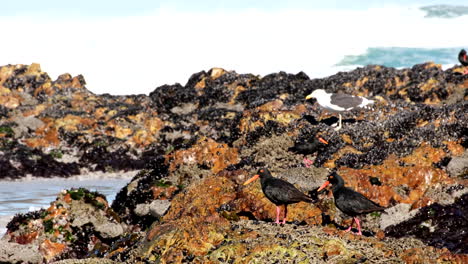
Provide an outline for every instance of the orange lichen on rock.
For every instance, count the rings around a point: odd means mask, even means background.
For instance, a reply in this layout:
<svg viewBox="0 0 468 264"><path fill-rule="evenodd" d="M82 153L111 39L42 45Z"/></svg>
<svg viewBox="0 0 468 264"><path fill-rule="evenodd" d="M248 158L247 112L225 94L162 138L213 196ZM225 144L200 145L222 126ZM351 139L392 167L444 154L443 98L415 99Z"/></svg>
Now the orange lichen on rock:
<svg viewBox="0 0 468 264"><path fill-rule="evenodd" d="M7 108L12 109L14 109L21 105L21 103L23 100L21 96L16 94L12 94L14 95L0 95L0 105L2 105Z"/></svg>
<svg viewBox="0 0 468 264"><path fill-rule="evenodd" d="M446 248L440 249L429 246L421 248L411 248L403 251L399 257L406 263L412 264L427 263L467 263L461 260L468 260L467 255L451 254ZM432 257L440 255L437 260Z"/></svg>
<svg viewBox="0 0 468 264"><path fill-rule="evenodd" d="M46 124L35 131L37 137L33 138L28 138L24 140L25 144L32 148L40 148L52 146L57 146L60 144L59 133L58 135L58 130L54 125L54 121L50 118L42 118L44 119L40 119Z"/></svg>
<svg viewBox="0 0 468 264"><path fill-rule="evenodd" d="M164 125L164 122L159 118L155 116L152 116L154 117L145 118L144 125L147 131L151 133L150 134L154 136L155 135L159 132Z"/></svg>
<svg viewBox="0 0 468 264"><path fill-rule="evenodd" d="M28 244L35 240L38 236L38 231L35 231L31 232L17 236L14 236L14 241L19 244Z"/></svg>
<svg viewBox="0 0 468 264"><path fill-rule="evenodd" d="M437 79L432 78L428 80L419 87L421 91L426 92L436 88L439 83Z"/></svg>
<svg viewBox="0 0 468 264"><path fill-rule="evenodd" d="M460 264L464 263L468 263L468 255L466 254L453 254L445 248L444 248L439 251L446 251L440 255L438 259L437 258L438 263L460 263Z"/></svg>
<svg viewBox="0 0 468 264"><path fill-rule="evenodd" d="M40 104L36 106L35 107L34 109L26 111L23 112L23 116L27 117L28 116L37 116L49 107L51 105L43 103L45 104Z"/></svg>
<svg viewBox="0 0 468 264"><path fill-rule="evenodd" d="M80 111L84 111L88 113L92 113L95 109L95 102L94 104L95 98L92 97L94 96L90 96L89 92L85 90L86 91L74 92L72 96L72 100L70 102L71 107L74 109L79 109Z"/></svg>
<svg viewBox="0 0 468 264"><path fill-rule="evenodd" d="M347 184L370 199L384 206L388 206L392 199L399 203L403 203L414 204L413 207L419 207L430 203L431 199L424 199L424 195L431 185L444 183L448 184L453 181L448 176L442 169L434 168L432 164L441 160L445 155L444 150L433 148L427 144L423 144L410 155L401 158L391 155L380 165L369 166L362 169L340 168L340 174L343 175ZM382 182L381 186L371 184L370 177L377 177ZM404 194L398 189L410 188Z"/></svg>
<svg viewBox="0 0 468 264"><path fill-rule="evenodd" d="M236 206L240 211L252 213L256 219L264 220L269 219L275 219L275 205L268 200L263 193L261 189L259 181L256 183L250 184L243 189L240 195L240 199L236 201Z"/></svg>
<svg viewBox="0 0 468 264"><path fill-rule="evenodd" d="M241 92L246 90L247 88L243 87L245 86L237 85L236 83L234 90L233 88L234 93L229 102L229 104L235 104L235 101L237 97Z"/></svg>
<svg viewBox="0 0 468 264"><path fill-rule="evenodd" d="M162 200L171 199L179 189L177 186L170 186L166 187L156 186L152 186L151 189L153 194L153 198L156 199Z"/></svg>
<svg viewBox="0 0 468 264"><path fill-rule="evenodd" d="M460 156L464 153L465 149L459 142L451 141L443 141L443 142L447 147L449 151L450 151L453 156Z"/></svg>
<svg viewBox="0 0 468 264"><path fill-rule="evenodd" d="M174 220L180 218L182 215L186 215L204 219L209 216L218 215L216 210L222 205L235 199L236 195L235 184L231 180L224 177L208 177L196 184L194 184L187 189L183 195L176 196L171 203L171 208L164 217L165 220ZM216 221L222 221L221 218Z"/></svg>
<svg viewBox="0 0 468 264"><path fill-rule="evenodd" d="M54 90L50 81L43 84L34 90L34 95L35 97L39 95L41 92L49 96L52 96L54 94Z"/></svg>
<svg viewBox="0 0 468 264"><path fill-rule="evenodd" d="M9 65L7 66L1 66L0 69L0 93L1 95L4 90L1 89L5 89L9 91L10 90L3 87L3 83L13 74L15 66Z"/></svg>
<svg viewBox="0 0 468 264"><path fill-rule="evenodd" d="M325 256L330 257L337 255L340 255L348 252L348 251L344 246L342 242L335 240L332 239L332 240L327 241L323 246L322 251Z"/></svg>
<svg viewBox="0 0 468 264"><path fill-rule="evenodd" d="M432 62L427 62L424 67L426 69L435 68L439 70L443 69L442 68L441 64L437 64L431 61Z"/></svg>
<svg viewBox="0 0 468 264"><path fill-rule="evenodd" d="M44 218L44 220L47 220L52 219L58 216L64 216L68 214L67 209L66 209L63 207L57 207L57 206L56 202L52 202L48 209L46 210L48 213Z"/></svg>
<svg viewBox="0 0 468 264"><path fill-rule="evenodd" d="M369 82L369 78L368 77L364 77L364 78L357 80L355 86L358 87L362 87L368 80Z"/></svg>
<svg viewBox="0 0 468 264"><path fill-rule="evenodd" d="M114 127L114 135L115 137L120 139L124 139L128 137L133 134L133 130L131 128L119 126L117 125L115 126Z"/></svg>
<svg viewBox="0 0 468 264"><path fill-rule="evenodd" d="M130 141L136 145L139 146L147 146L154 142L155 138L149 134L146 130L136 130L132 136Z"/></svg>
<svg viewBox="0 0 468 264"><path fill-rule="evenodd" d="M436 163L446 156L446 154L442 148L434 148L427 143L422 143L421 146L414 150L412 154L405 157L401 158L402 161L408 164L415 165L426 166L430 166L434 163Z"/></svg>
<svg viewBox="0 0 468 264"><path fill-rule="evenodd" d="M277 111L281 109L283 105L283 101L281 100L273 100L273 101L266 103L262 105L257 108L260 112L266 112Z"/></svg>
<svg viewBox="0 0 468 264"><path fill-rule="evenodd" d="M165 261L183 258L182 252L186 252L196 256L204 256L212 249L224 240L224 234L228 229L230 225L228 220L220 216L217 210L220 206L236 198L235 184L230 179L223 177L209 177L189 187L182 195L177 196L172 200L170 209L163 218L164 224L160 225L156 225L149 231L146 239L148 242L145 248L150 249L143 253L148 255L153 250L158 250Z"/></svg>
<svg viewBox="0 0 468 264"><path fill-rule="evenodd" d="M54 83L53 82L53 87L60 90L67 88L79 89L83 89L85 84L83 76L80 75L73 77L68 73L67 73L60 75Z"/></svg>
<svg viewBox="0 0 468 264"><path fill-rule="evenodd" d="M349 135L345 134L342 134L341 137L345 143L350 144L354 143L353 142Z"/></svg>
<svg viewBox="0 0 468 264"><path fill-rule="evenodd" d="M239 157L237 148L231 148L226 144L217 142L209 138L207 139L202 139L189 149L176 151L166 156L166 161L170 163L169 171L174 171L179 165L186 164L190 165L191 164L205 165L211 168L212 173L217 173L224 169L230 165L235 164L239 161Z"/></svg>
<svg viewBox="0 0 468 264"><path fill-rule="evenodd" d="M214 80L225 74L227 72L224 69L220 68L213 68L208 72L210 73L210 77Z"/></svg>
<svg viewBox="0 0 468 264"><path fill-rule="evenodd" d="M239 128L241 132L246 133L254 131L259 127L264 127L267 121L274 121L279 123L283 125L287 125L291 123L291 122L300 118L302 114L306 111L305 107L294 108L293 110L280 110L284 103L280 100L276 100L262 105L252 110L244 111L243 116L239 124Z"/></svg>
<svg viewBox="0 0 468 264"><path fill-rule="evenodd" d="M64 251L65 247L65 245L64 244L51 242L51 241L47 239L43 241L39 248L41 253L46 260L48 261L59 255Z"/></svg>
<svg viewBox="0 0 468 264"><path fill-rule="evenodd" d="M55 120L55 126L58 130L58 128L62 128L66 130L67 131L74 132L82 130L92 128L90 127L96 122L89 118L84 118L79 116L68 114L63 118L59 118Z"/></svg>

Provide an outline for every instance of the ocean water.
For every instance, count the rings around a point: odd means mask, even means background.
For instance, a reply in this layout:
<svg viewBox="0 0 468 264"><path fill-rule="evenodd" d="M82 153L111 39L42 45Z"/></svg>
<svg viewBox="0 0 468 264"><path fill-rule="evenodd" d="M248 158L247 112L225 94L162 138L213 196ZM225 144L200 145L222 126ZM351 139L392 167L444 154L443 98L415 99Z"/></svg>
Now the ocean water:
<svg viewBox="0 0 468 264"><path fill-rule="evenodd" d="M10 41L0 41L0 64L38 62L53 79L66 71L74 75L83 74L87 83L87 88L96 93L125 94L143 93L148 94L160 85L178 83L185 84L193 73L217 67L238 72L265 75L280 71L295 73L302 71L312 78L329 76L339 71L351 70L369 64L380 64L393 67L410 67L415 64L430 61L449 67L458 64L457 55L460 48L468 48L468 0L420 0L306 1L302 0L282 1L240 1L212 0L191 2L176 0L172 1L160 1L142 11L133 9L130 15L86 16L85 12L80 14L54 13L33 13L29 16L0 16L0 25L9 25L2 28L3 35L8 36ZM51 41L50 34L44 34L44 28L48 32L69 32L71 36L65 34L60 41Z"/></svg>
<svg viewBox="0 0 468 264"><path fill-rule="evenodd" d="M10 181L0 180L0 235L5 232L5 227L8 222L15 214L38 210L42 208L48 208L62 190L84 187L92 191L97 191L105 195L109 204L113 201L117 192L127 184L137 172L128 172L126 173L119 173L105 174L93 173L86 175L68 178L69 179L55 178L28 178L20 180Z"/></svg>
<svg viewBox="0 0 468 264"><path fill-rule="evenodd" d="M353 17L361 12L361 16L352 21L351 16L348 17L350 21L346 28L353 28L352 33L354 37L349 37L342 41L343 49L336 48L338 54L323 71L317 71L317 76L321 77L341 71L345 71L368 65L383 65L388 67L403 68L430 61L441 64L443 68L448 68L458 64L458 54L460 50L468 48L468 34L462 34L464 26L468 21L468 1L459 1L455 4L443 4L450 1L403 1L392 1L393 5L382 8L366 8L347 12L344 16L354 13ZM430 2L437 3L428 5L423 2Z"/></svg>
<svg viewBox="0 0 468 264"><path fill-rule="evenodd" d="M416 64L427 61L433 61L443 65L448 65L453 66L454 59L454 55L458 55L459 51L464 47L446 48L415 48L393 47L375 47L366 49L365 53L358 55L346 55L341 61L336 64L336 66L360 66L372 64L383 65L390 67L400 68L405 67L410 67Z"/></svg>

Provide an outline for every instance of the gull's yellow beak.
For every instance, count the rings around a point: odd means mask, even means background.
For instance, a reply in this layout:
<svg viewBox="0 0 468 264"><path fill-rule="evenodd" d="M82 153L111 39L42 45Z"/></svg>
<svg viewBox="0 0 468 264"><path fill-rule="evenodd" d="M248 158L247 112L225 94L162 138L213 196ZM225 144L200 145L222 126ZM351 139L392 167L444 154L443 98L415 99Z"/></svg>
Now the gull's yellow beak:
<svg viewBox="0 0 468 264"><path fill-rule="evenodd" d="M254 181L259 178L260 175L256 174L258 175L254 175L252 178L248 179L246 182L245 181L243 185L246 185Z"/></svg>
<svg viewBox="0 0 468 264"><path fill-rule="evenodd" d="M305 99L308 100L312 98L313 98L315 97L311 95L313 94L310 94L306 96Z"/></svg>

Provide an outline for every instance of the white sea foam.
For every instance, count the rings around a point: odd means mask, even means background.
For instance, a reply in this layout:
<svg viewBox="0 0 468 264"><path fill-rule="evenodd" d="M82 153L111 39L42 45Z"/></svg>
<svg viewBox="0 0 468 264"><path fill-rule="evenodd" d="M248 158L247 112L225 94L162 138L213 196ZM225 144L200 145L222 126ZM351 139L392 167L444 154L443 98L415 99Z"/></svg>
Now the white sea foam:
<svg viewBox="0 0 468 264"><path fill-rule="evenodd" d="M53 78L67 71L74 75L81 74L85 76L89 89L97 93L107 92L113 94L150 93L156 86L178 82L184 84L192 73L216 67L221 67L241 73L253 73L263 75L280 71L295 73L303 71L311 77L321 77L332 74L339 70L335 65L347 55L364 54L369 47L444 48L468 46L468 34L462 34L468 24L468 15L447 19L427 16L418 6L392 6L355 10L312 9L307 10L287 9L265 11L253 9L238 9L234 11L203 12L199 11L192 12L161 8L143 16L92 18L0 17L3 39L0 43L1 64L40 62L44 71L50 72ZM453 54L453 63L457 63L457 54Z"/></svg>
<svg viewBox="0 0 468 264"><path fill-rule="evenodd" d="M12 215L1 216L0 214L0 238L6 233L7 229L6 230L6 225L10 222L13 217Z"/></svg>

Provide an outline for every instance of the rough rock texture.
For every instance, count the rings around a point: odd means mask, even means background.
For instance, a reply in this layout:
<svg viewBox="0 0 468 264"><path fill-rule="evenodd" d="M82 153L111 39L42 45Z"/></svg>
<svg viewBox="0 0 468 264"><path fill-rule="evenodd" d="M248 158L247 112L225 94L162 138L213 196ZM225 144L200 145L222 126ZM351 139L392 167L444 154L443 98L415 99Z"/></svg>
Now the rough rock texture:
<svg viewBox="0 0 468 264"><path fill-rule="evenodd" d="M85 87L83 76L73 77L66 74L53 81L37 66L11 65L0 68L0 168L3 177L16 177L29 174L41 176L68 176L91 170L105 171L143 169L118 194L111 207L74 201L55 203L55 210L66 210L66 216L76 216L74 220L62 216L59 230L56 218L49 224L41 212L17 216L8 226L9 240L40 244L40 254L47 260L73 258L100 257L119 262L205 263L284 262L312 262L352 263L365 261L387 263L467 262L468 231L465 223L468 218L466 198L468 192L464 161L468 144L468 75L461 75L459 66L445 71L432 62L401 70L373 65L321 79L311 79L305 74L274 73L263 77L215 68L192 75L185 86L178 84L160 86L149 95L117 96L91 94ZM341 232L352 220L335 208L330 191L319 195L315 191L327 174L327 169L336 169L349 186L389 209L387 213L362 216L363 238ZM265 198L258 184L242 185L259 167L268 167L274 176L293 182L299 189L316 197L318 202L311 204L301 202L288 207L288 224L282 227L269 224L275 217L275 206ZM372 109L343 113L343 129L335 132L330 125L337 121L336 116L320 109L314 101L305 102L304 97L316 88L371 97L377 101ZM302 155L288 150L297 142L305 142L318 134L330 143L315 155L313 168L304 168ZM50 224L64 237L74 237L75 241L58 240L42 230L50 230ZM62 201L67 195L61 194L58 199ZM98 209L86 211L92 205Z"/></svg>
<svg viewBox="0 0 468 264"><path fill-rule="evenodd" d="M36 244L29 244L25 245L17 243L11 243L2 239L0 242L0 262L3 263L38 263L42 262L42 257Z"/></svg>
<svg viewBox="0 0 468 264"><path fill-rule="evenodd" d="M126 225L122 225L119 218L109 206L105 198L100 194L79 188L63 191L51 205L48 209L25 214L18 214L7 224L7 233L3 239L5 254L2 261L9 262L27 262L34 263L70 258L80 258L92 256L94 250L108 248L109 242L122 236ZM22 249L23 254L11 254L7 252Z"/></svg>
<svg viewBox="0 0 468 264"><path fill-rule="evenodd" d="M457 157L453 157L447 166L447 170L450 176L453 177L459 177L464 179L468 179L468 152L466 149L462 156Z"/></svg>

